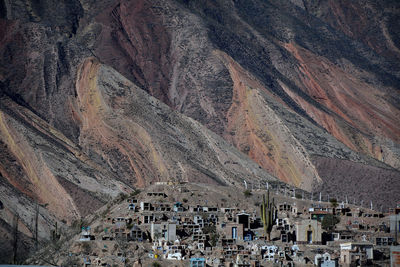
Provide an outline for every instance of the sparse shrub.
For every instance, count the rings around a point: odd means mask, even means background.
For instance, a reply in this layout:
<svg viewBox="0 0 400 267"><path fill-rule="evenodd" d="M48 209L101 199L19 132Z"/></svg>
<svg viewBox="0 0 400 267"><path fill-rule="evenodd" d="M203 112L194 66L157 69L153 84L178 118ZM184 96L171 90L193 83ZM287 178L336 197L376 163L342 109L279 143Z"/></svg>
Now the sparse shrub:
<svg viewBox="0 0 400 267"><path fill-rule="evenodd" d="M152 267L161 267L160 263L156 262L153 262L152 265Z"/></svg>
<svg viewBox="0 0 400 267"><path fill-rule="evenodd" d="M247 189L247 191L246 189L243 193L246 198L250 197L252 195L251 191Z"/></svg>
<svg viewBox="0 0 400 267"><path fill-rule="evenodd" d="M88 254L89 254L91 250L91 246L89 242L83 242L81 246L82 252L87 255Z"/></svg>
<svg viewBox="0 0 400 267"><path fill-rule="evenodd" d="M184 198L181 200L185 203L189 202L188 201L188 199Z"/></svg>
<svg viewBox="0 0 400 267"><path fill-rule="evenodd" d="M209 226L205 226L203 229L203 233L206 234L216 233L216 227L215 225L211 225Z"/></svg>
<svg viewBox="0 0 400 267"><path fill-rule="evenodd" d="M97 234L102 232L104 228L102 225L98 225L98 226L94 228L94 233L96 233Z"/></svg>
<svg viewBox="0 0 400 267"><path fill-rule="evenodd" d="M81 231L82 227L88 225L88 224L85 220L79 219L81 220L74 220L71 225L72 229L73 229L77 232Z"/></svg>
<svg viewBox="0 0 400 267"><path fill-rule="evenodd" d="M219 238L219 235L216 233L211 233L210 236L210 244L214 247L215 247Z"/></svg>
<svg viewBox="0 0 400 267"><path fill-rule="evenodd" d="M124 193L121 192L116 199L116 203L121 202L127 199L128 197L128 195Z"/></svg>
<svg viewBox="0 0 400 267"><path fill-rule="evenodd" d="M302 199L302 194L297 194L295 195L296 199Z"/></svg>
<svg viewBox="0 0 400 267"><path fill-rule="evenodd" d="M130 197L133 197L141 193L141 190L137 189L135 190L134 191L130 193Z"/></svg>

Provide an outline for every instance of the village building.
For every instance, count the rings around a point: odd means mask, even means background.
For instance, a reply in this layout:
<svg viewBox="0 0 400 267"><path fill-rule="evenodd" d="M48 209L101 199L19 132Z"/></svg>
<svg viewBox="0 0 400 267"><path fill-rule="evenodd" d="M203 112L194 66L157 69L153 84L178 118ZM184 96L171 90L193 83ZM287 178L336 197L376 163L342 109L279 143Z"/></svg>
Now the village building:
<svg viewBox="0 0 400 267"><path fill-rule="evenodd" d="M185 211L185 210L182 203L180 202L176 202L173 207L173 211L176 212L181 212Z"/></svg>
<svg viewBox="0 0 400 267"><path fill-rule="evenodd" d="M396 238L397 238L396 242L400 243L400 214L393 214L389 216L390 220L390 231L392 235Z"/></svg>
<svg viewBox="0 0 400 267"><path fill-rule="evenodd" d="M236 240L243 240L244 238L244 226L243 224L235 223L227 223L225 227L224 228L224 232L225 236L229 239Z"/></svg>
<svg viewBox="0 0 400 267"><path fill-rule="evenodd" d="M129 233L128 241L141 242L144 240L144 234L142 230L138 227L137 226L133 226L130 230Z"/></svg>
<svg viewBox="0 0 400 267"><path fill-rule="evenodd" d="M172 242L176 240L176 224L165 222L163 222L159 224L152 223L150 232L152 240L155 240L162 239L166 241L172 241Z"/></svg>
<svg viewBox="0 0 400 267"><path fill-rule="evenodd" d="M367 262L373 260L373 244L368 242L348 242L350 243L346 243L340 244L340 263L344 266L350 266L354 264L357 266L361 266L366 265Z"/></svg>
<svg viewBox="0 0 400 267"><path fill-rule="evenodd" d="M378 246L391 246L395 244L395 238L391 237L375 237L375 245Z"/></svg>
<svg viewBox="0 0 400 267"><path fill-rule="evenodd" d="M315 257L314 262L316 266L321 267L338 267L338 261L334 260L331 259L331 255L327 252L323 254L316 254Z"/></svg>
<svg viewBox="0 0 400 267"><path fill-rule="evenodd" d="M163 266L166 260L175 261L187 261L181 265L188 266L266 266L275 264L282 266L300 266L312 263L324 267L337 267L339 263L343 265L374 263L388 262L388 257L377 256L374 261L372 252L374 247L381 252L375 255L388 254L389 246L395 244L393 228L389 228L390 222L389 216L381 219L378 213L368 210L354 208L344 205L336 210L336 216L342 218L333 231L323 231L321 225L324 216L333 213L329 203L316 203L307 211L309 204L300 202L278 202L271 235L271 241L267 241L258 209L244 206L226 207L215 208L215 202L208 205L193 205L189 200L186 207L174 198L167 200L159 199L164 196L155 191L147 198L129 199L111 213L107 215L95 229L99 236L95 242L106 241L100 247L99 261L93 256L88 256L92 265L99 263L121 262L125 258L131 261L138 249L145 253L145 257L155 260L161 259ZM119 242L122 238L135 248L128 253L119 249L112 255L102 258L104 254L110 253L112 242ZM297 212L297 207L305 210L304 214ZM373 241L374 244L365 241Z"/></svg>
<svg viewBox="0 0 400 267"><path fill-rule="evenodd" d="M319 221L315 220L307 219L309 220L303 220L299 222L296 222L295 226L296 228L296 242L302 244L300 243L315 244L321 244L322 240L322 229L321 224Z"/></svg>
<svg viewBox="0 0 400 267"><path fill-rule="evenodd" d="M190 267L206 267L206 262L205 258L191 258L190 261Z"/></svg>
<svg viewBox="0 0 400 267"><path fill-rule="evenodd" d="M91 229L88 225L88 227L82 227L82 230L80 236L79 241L88 241L95 240L95 236L91 234Z"/></svg>

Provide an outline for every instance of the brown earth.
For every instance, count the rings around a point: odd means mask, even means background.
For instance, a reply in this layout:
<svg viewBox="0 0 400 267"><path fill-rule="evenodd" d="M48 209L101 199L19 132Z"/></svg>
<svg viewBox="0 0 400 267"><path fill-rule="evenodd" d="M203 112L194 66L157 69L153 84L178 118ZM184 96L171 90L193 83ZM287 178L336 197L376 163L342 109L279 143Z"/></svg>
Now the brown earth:
<svg viewBox="0 0 400 267"><path fill-rule="evenodd" d="M0 200L11 210L9 215L0 214L5 223L12 225L12 214L21 213L21 221L30 232L35 200L43 206L40 238L47 238L55 222L63 220L69 224L96 209L118 194L159 181L188 181L237 186L247 179L250 183L278 179L309 191L316 190L350 194L367 202L371 199L387 208L400 201L396 189L400 187L400 76L397 27L400 7L392 1L384 1L379 6L372 0L345 1L280 1L242 0L228 1L142 0L138 1L112 0L28 1L0 1L0 190L8 193L0 195ZM370 190L377 183L395 197L385 198L380 190Z"/></svg>

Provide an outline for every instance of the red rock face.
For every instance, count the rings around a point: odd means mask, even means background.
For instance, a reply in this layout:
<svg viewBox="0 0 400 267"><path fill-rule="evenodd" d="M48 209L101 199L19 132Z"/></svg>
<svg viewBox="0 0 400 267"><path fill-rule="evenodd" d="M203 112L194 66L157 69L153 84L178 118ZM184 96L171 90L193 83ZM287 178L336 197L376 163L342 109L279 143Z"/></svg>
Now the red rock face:
<svg viewBox="0 0 400 267"><path fill-rule="evenodd" d="M218 52L219 56L225 61L234 82L234 94L231 106L227 114L227 118L228 122L224 138L229 141L265 169L272 173L281 180L285 182L307 190L311 190L313 183L317 183L321 180L317 172L311 162L304 147L299 143L272 108L262 99L261 92L268 92L268 90L256 79L250 75L231 58L224 53ZM269 95L273 98L279 101L275 96Z"/></svg>
<svg viewBox="0 0 400 267"><path fill-rule="evenodd" d="M100 40L95 53L109 64L119 70L128 77L131 77L140 86L154 96L171 106L168 91L174 60L170 52L171 38L168 29L163 24L161 18L156 14L156 10L152 8L151 2L145 0L135 1L122 1L115 7L110 9L98 16L97 21L103 24Z"/></svg>
<svg viewBox="0 0 400 267"><path fill-rule="evenodd" d="M381 160L383 150L379 146L379 140L376 145L372 136L377 139L390 139L397 143L400 141L400 127L399 120L400 110L387 100L391 96L384 91L393 91L392 88L383 89L374 87L362 81L357 77L348 73L334 65L325 58L316 55L293 44L288 44L284 46L299 60L299 75L300 79L297 83L300 88L308 95L324 107L331 112L326 112L311 105L302 99L297 95L287 91L292 97L309 115L335 137L352 149L359 152L364 153ZM359 130L350 132L345 125L341 125L340 120L343 120L353 128ZM389 165L396 166L398 163L387 161Z"/></svg>
<svg viewBox="0 0 400 267"><path fill-rule="evenodd" d="M396 27L397 4L385 3L379 6L368 1L328 1L324 7L321 1L296 1L296 6L290 1L271 0L201 1L124 1L61 1L57 11L53 0L30 2L15 0L0 15L0 191L0 200L10 206L10 215L23 203L26 211L24 223L29 232L28 223L33 213L33 199L46 207L43 211L47 222L66 219L68 223L88 214L116 195L158 181L186 181L230 185L241 183L243 179L253 182L278 179L307 190L332 191L354 195L367 201L369 188L362 179L373 185L377 174L384 187L399 188L400 166L400 83ZM389 206L399 200L379 198L381 192L370 192L378 204ZM43 223L42 233L47 233L50 226ZM11 215L4 221L11 225Z"/></svg>

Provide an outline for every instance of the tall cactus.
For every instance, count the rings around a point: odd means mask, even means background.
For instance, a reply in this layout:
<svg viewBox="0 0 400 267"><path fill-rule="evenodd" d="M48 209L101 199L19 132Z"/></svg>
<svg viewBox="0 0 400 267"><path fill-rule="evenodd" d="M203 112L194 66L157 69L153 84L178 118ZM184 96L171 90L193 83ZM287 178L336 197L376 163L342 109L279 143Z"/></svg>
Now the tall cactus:
<svg viewBox="0 0 400 267"><path fill-rule="evenodd" d="M261 219L263 223L264 231L268 239L269 242L270 240L270 233L271 233L274 222L275 212L274 198L273 198L271 203L270 201L269 190L268 189L267 196L267 201L265 201L265 195L263 195L263 202L261 205Z"/></svg>
<svg viewBox="0 0 400 267"><path fill-rule="evenodd" d="M52 241L56 241L60 239L61 235L58 228L58 225L57 220L55 224L55 229L51 230L51 235Z"/></svg>

